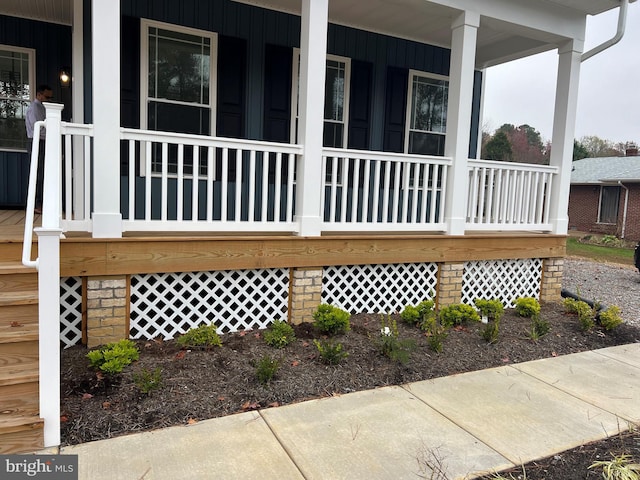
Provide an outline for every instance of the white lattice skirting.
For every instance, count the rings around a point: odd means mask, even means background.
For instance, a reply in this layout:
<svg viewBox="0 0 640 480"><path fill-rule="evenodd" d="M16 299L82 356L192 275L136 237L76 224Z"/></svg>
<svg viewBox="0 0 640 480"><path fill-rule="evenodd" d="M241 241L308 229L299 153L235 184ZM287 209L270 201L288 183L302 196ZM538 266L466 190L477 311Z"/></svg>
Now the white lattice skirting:
<svg viewBox="0 0 640 480"><path fill-rule="evenodd" d="M289 285L289 269L263 269L208 272L131 275L130 336L135 339L143 338L148 339L159 337L170 339L195 327L206 324L216 324L219 334L241 330L265 328L276 319L287 320Z"/></svg>
<svg viewBox="0 0 640 480"><path fill-rule="evenodd" d="M407 305L414 305L424 300L432 298L435 294L437 283L437 264L432 263L406 264L362 265L325 267L323 273L322 302L332 304L352 313L392 313L400 311Z"/></svg>
<svg viewBox="0 0 640 480"><path fill-rule="evenodd" d="M514 308L514 299L521 297L531 297L539 299L542 273L542 259L524 259L522 260L503 260L466 262L464 266L462 286L462 303L473 305L474 300L478 298L487 299L497 298L508 308Z"/></svg>
<svg viewBox="0 0 640 480"><path fill-rule="evenodd" d="M60 340L64 348L68 348L81 342L82 338L82 281L81 277L64 277L60 279Z"/></svg>

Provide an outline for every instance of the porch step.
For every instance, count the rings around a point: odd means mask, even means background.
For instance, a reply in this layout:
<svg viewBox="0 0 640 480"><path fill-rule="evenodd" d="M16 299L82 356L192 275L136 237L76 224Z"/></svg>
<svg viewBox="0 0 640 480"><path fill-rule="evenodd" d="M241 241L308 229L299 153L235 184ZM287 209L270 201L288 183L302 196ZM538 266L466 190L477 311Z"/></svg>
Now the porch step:
<svg viewBox="0 0 640 480"><path fill-rule="evenodd" d="M35 382L39 381L39 371L38 356L33 354L24 354L4 355L0 355L0 398L3 392L3 387L13 385L17 385Z"/></svg>
<svg viewBox="0 0 640 480"><path fill-rule="evenodd" d="M29 305L38 303L38 291L19 291L17 292L11 291L7 292L0 292L0 307L6 306L21 305Z"/></svg>
<svg viewBox="0 0 640 480"><path fill-rule="evenodd" d="M28 452L43 448L43 420L39 418L39 371L38 276L35 270L24 267L17 261L10 260L6 250L14 250L4 243L0 248L0 454ZM7 257L2 257L2 251Z"/></svg>
<svg viewBox="0 0 640 480"><path fill-rule="evenodd" d="M37 416L10 416L0 415L0 454L5 454L30 452L44 448L44 438L43 433L44 425L44 421Z"/></svg>

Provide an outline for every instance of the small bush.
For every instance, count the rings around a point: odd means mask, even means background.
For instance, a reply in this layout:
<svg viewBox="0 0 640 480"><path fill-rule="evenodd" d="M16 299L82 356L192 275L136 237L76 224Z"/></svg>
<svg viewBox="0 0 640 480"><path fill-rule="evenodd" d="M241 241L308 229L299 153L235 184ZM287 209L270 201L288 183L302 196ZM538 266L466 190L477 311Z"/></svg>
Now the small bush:
<svg viewBox="0 0 640 480"><path fill-rule="evenodd" d="M529 332L529 336L535 343L543 336L547 334L550 330L550 326L549 322L539 317L539 315L533 315L532 320L531 327Z"/></svg>
<svg viewBox="0 0 640 480"><path fill-rule="evenodd" d="M504 312L504 304L498 299L492 299L488 300L479 298L474 300L474 303L480 312L481 315L486 317L490 320L499 320L502 316Z"/></svg>
<svg viewBox="0 0 640 480"><path fill-rule="evenodd" d="M604 311L600 312L599 317L599 321L603 328L608 331L614 329L624 322L620 316L620 310L618 306L613 305L609 307Z"/></svg>
<svg viewBox="0 0 640 480"><path fill-rule="evenodd" d="M278 348L282 348L288 345L294 341L296 337L293 328L287 323L281 320L275 320L267 329L264 333L263 337L267 345Z"/></svg>
<svg viewBox="0 0 640 480"><path fill-rule="evenodd" d="M343 345L340 343L335 343L328 341L324 341L312 340L318 350L320 357L321 361L326 364L331 365L335 365L339 363L349 355L348 353L343 351Z"/></svg>
<svg viewBox="0 0 640 480"><path fill-rule="evenodd" d="M217 346L221 346L222 342L219 335L217 333L215 325L212 324L208 325L203 325L189 330L184 334L177 338L176 342L183 348L207 348Z"/></svg>
<svg viewBox="0 0 640 480"><path fill-rule="evenodd" d="M476 310L469 305L463 304L454 304L442 308L440 311L440 321L443 326L448 327L459 325L461 325L470 321L480 322L480 317Z"/></svg>
<svg viewBox="0 0 640 480"><path fill-rule="evenodd" d="M377 341L377 345L381 353L385 356L394 361L398 361L399 363L406 364L410 358L411 354L416 349L416 343L411 339L400 339L396 322L389 314L385 319L384 315L381 318L381 329Z"/></svg>
<svg viewBox="0 0 640 480"><path fill-rule="evenodd" d="M535 316L539 315L541 308L539 302L535 298L529 297L522 297L515 300L515 310L517 314L523 317L533 318Z"/></svg>
<svg viewBox="0 0 640 480"><path fill-rule="evenodd" d="M314 322L314 327L324 334L331 335L335 335L345 333L350 330L350 314L347 312L335 306L326 304L321 304L313 314Z"/></svg>
<svg viewBox="0 0 640 480"><path fill-rule="evenodd" d="M570 298L566 298L563 302L566 311L577 314L582 330L586 332L591 330L595 325L595 318L596 310L583 301Z"/></svg>
<svg viewBox="0 0 640 480"><path fill-rule="evenodd" d="M145 368L139 373L134 373L134 381L139 390L144 394L148 394L154 390L159 389L162 385L162 379L161 370L159 366L152 371L150 371Z"/></svg>
<svg viewBox="0 0 640 480"><path fill-rule="evenodd" d="M91 367L98 369L106 374L113 375L121 373L124 367L139 359L139 351L134 342L128 339L124 339L118 342L110 343L90 352L86 355L90 362Z"/></svg>
<svg viewBox="0 0 640 480"><path fill-rule="evenodd" d="M263 356L256 364L256 376L259 382L264 385L268 385L270 381L274 378L280 366L280 360L273 357L267 356Z"/></svg>
<svg viewBox="0 0 640 480"><path fill-rule="evenodd" d="M431 317L435 316L434 307L436 303L432 300L425 300L414 306L409 305L404 308L400 314L402 320L412 325L419 325L423 330L425 322Z"/></svg>
<svg viewBox="0 0 640 480"><path fill-rule="evenodd" d="M481 336L484 340L490 344L496 343L498 339L499 335L499 330L500 320L499 318L495 320L491 320L485 325L481 331Z"/></svg>
<svg viewBox="0 0 640 480"><path fill-rule="evenodd" d="M448 335L448 329L439 323L437 317L433 314L423 325L423 329L426 333L427 341L429 348L436 353L442 353L444 346L444 341Z"/></svg>
<svg viewBox="0 0 640 480"><path fill-rule="evenodd" d="M407 305L400 313L400 318L405 322L412 325L415 325L420 322L420 314L417 308L411 305Z"/></svg>

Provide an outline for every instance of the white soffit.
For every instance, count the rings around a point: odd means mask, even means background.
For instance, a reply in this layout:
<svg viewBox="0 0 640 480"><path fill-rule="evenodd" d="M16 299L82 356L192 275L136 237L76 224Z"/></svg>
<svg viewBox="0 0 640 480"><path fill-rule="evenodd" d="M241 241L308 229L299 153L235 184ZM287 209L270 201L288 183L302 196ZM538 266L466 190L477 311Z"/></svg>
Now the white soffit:
<svg viewBox="0 0 640 480"><path fill-rule="evenodd" d="M0 14L5 15L18 17L66 25L72 25L73 13L72 0L0 0Z"/></svg>

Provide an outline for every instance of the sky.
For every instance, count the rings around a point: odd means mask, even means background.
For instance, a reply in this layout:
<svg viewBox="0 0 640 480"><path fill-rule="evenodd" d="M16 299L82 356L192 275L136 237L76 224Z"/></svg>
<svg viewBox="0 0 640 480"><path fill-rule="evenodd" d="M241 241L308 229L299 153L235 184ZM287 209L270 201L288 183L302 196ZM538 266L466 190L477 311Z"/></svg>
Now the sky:
<svg viewBox="0 0 640 480"><path fill-rule="evenodd" d="M582 63L580 77L576 130L576 139L593 135L616 143L630 141L640 142L640 1L629 5L625 35L619 43ZM551 140L558 58L557 49L487 69L484 105L483 129L491 132L506 123L517 125L528 124L540 132L544 142ZM618 8L600 15L588 17L586 34L585 51L613 37L617 30Z"/></svg>

